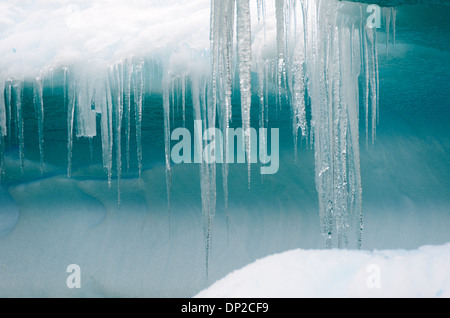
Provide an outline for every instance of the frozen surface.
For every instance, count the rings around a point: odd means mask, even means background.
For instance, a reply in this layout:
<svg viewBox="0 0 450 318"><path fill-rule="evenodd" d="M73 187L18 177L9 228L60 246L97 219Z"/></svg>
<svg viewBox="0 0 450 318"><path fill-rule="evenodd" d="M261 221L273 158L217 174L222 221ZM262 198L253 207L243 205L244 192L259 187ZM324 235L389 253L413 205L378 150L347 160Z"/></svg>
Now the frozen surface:
<svg viewBox="0 0 450 318"><path fill-rule="evenodd" d="M200 293L195 297L206 298L280 298L323 297L375 297L402 298L406 297L421 298L450 297L450 275L449 271L450 257L450 244L439 246L425 246L415 250L386 250L370 252L363 251L325 250L295 250L263 258L228 275Z"/></svg>

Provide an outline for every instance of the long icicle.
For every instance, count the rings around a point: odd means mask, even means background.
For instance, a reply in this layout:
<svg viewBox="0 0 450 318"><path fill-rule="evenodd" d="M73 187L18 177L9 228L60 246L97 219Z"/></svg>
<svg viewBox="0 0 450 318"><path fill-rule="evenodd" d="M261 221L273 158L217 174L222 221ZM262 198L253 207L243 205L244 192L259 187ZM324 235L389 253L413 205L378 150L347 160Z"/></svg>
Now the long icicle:
<svg viewBox="0 0 450 318"><path fill-rule="evenodd" d="M9 131L7 125L7 117L5 104L5 100L6 94L0 94L0 137L6 137ZM0 78L0 92L4 93L6 90L5 84Z"/></svg>
<svg viewBox="0 0 450 318"><path fill-rule="evenodd" d="M117 190L117 195L118 205L120 208L121 200L121 183L122 173L121 134L122 129L123 107L123 73L122 64L118 63L109 67L108 72L109 80L111 87L111 91L113 111L114 142L116 150Z"/></svg>
<svg viewBox="0 0 450 318"><path fill-rule="evenodd" d="M130 165L130 149L131 115L131 87L132 65L128 59L123 62L123 80L124 102L124 106L125 128L125 136L126 158L126 166L128 172Z"/></svg>
<svg viewBox="0 0 450 318"><path fill-rule="evenodd" d="M40 167L41 177L44 173L44 151L43 147L44 143L44 113L43 90L43 83L41 77L37 77L35 82L34 89L34 102L35 112L37 116L38 126L38 138L40 158Z"/></svg>
<svg viewBox="0 0 450 318"><path fill-rule="evenodd" d="M276 35L277 33L277 78L278 104L281 108L281 95L283 78L283 74L285 74L285 48L286 43L285 41L286 37L285 33L285 0L275 0L276 10L276 19L277 27L276 25L277 30Z"/></svg>
<svg viewBox="0 0 450 318"><path fill-rule="evenodd" d="M251 67L252 63L251 38L251 29L250 6L249 0L237 0L237 48L238 54L239 74L241 98L241 109L242 123L244 134L245 149L248 167L248 186L250 189L251 171L251 147L250 120L251 98Z"/></svg>
<svg viewBox="0 0 450 318"><path fill-rule="evenodd" d="M138 165L138 170L139 178L143 177L142 176L142 127L143 105L144 84L143 71L143 63L142 63L136 67L134 74L135 78L134 82L135 88L134 92L135 114L136 136L136 150Z"/></svg>
<svg viewBox="0 0 450 318"><path fill-rule="evenodd" d="M22 108L23 94L23 81L14 80L13 84L14 98L15 102L17 135L19 146L19 151L20 169L22 174L24 171L24 159L25 161L24 152L24 129L23 112Z"/></svg>
<svg viewBox="0 0 450 318"><path fill-rule="evenodd" d="M386 54L387 58L389 54L389 48L390 32L390 28L391 12L391 8L385 7L384 6L383 11L385 15L386 34Z"/></svg>
<svg viewBox="0 0 450 318"><path fill-rule="evenodd" d="M7 126L7 117L5 104L5 100L3 95L0 95L0 182L1 182L5 173L4 168L4 151L5 135L6 137L8 133ZM5 90L5 85L0 79L0 88L3 93Z"/></svg>
<svg viewBox="0 0 450 318"><path fill-rule="evenodd" d="M356 27L353 22L340 13L346 11L352 4L333 2L321 2L319 7L315 1L303 1L306 36L306 88L311 101L311 131L314 135L315 163L315 176L319 202L319 210L321 222L321 232L325 236L326 246L330 248L335 245L341 249L349 245L349 228L354 225L356 229L357 247L362 248L362 194L359 151L359 75L363 75L364 80L363 103L366 115L366 138L369 134L369 118L371 118L372 142L375 137L378 114L379 92L378 66L376 44L376 30L368 28L361 17L360 28Z"/></svg>
<svg viewBox="0 0 450 318"><path fill-rule="evenodd" d="M75 78L72 71L65 70L65 74L71 77L67 79L67 84L68 88L67 89L67 150L68 154L67 165L67 175L69 179L72 175L72 167L73 145L73 141L74 119L74 115L76 100Z"/></svg>
<svg viewBox="0 0 450 318"><path fill-rule="evenodd" d="M219 118L219 125L223 132L227 131L231 117L232 71L233 36L235 5L235 0L213 0L211 16L212 20L210 33L210 37L212 56L212 86L213 102L217 107ZM225 211L228 230L228 164L225 160L222 166L223 187ZM224 157L228 156L228 136L225 132L224 139Z"/></svg>
<svg viewBox="0 0 450 318"><path fill-rule="evenodd" d="M11 141L11 130L12 110L12 106L11 102L12 94L12 82L11 80L7 80L5 86L5 106L7 113L7 126L8 138L9 144Z"/></svg>
<svg viewBox="0 0 450 318"><path fill-rule="evenodd" d="M103 166L107 174L108 188L111 188L112 182L112 172L113 150L113 142L114 142L112 121L113 115L113 105L111 95L111 85L109 81L109 76L105 76L105 79L99 83L99 87L96 93L96 107L100 104L101 113L102 151Z"/></svg>
<svg viewBox="0 0 450 318"><path fill-rule="evenodd" d="M168 205L169 225L169 234L170 236L171 210L171 183L172 175L171 168L170 145L170 95L169 88L170 90L171 81L167 72L164 73L162 85L164 122L164 129L165 151L166 182L167 200Z"/></svg>
<svg viewBox="0 0 450 318"><path fill-rule="evenodd" d="M392 20L393 36L393 45L395 48L396 40L396 18L397 10L393 7L391 8Z"/></svg>
<svg viewBox="0 0 450 318"><path fill-rule="evenodd" d="M291 69L292 77L290 88L291 88L292 123L294 142L294 152L295 160L297 160L298 136L298 130L301 129L301 136L306 138L307 132L306 110L305 97L306 92L305 87L305 70L304 68L306 55L305 46L305 37L303 33L304 29L303 24L299 31L295 30L301 34L296 35L296 45L293 53ZM305 23L303 18L301 23Z"/></svg>

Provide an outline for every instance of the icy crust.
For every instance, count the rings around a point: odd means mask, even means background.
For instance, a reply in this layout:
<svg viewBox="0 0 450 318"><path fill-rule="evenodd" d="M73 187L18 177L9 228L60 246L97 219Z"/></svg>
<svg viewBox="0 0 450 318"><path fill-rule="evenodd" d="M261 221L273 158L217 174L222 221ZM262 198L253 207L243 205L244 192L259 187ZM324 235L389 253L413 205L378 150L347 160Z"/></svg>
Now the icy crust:
<svg viewBox="0 0 450 318"><path fill-rule="evenodd" d="M446 298L450 297L450 276L448 270L448 265L450 261L450 244L439 246L426 246L410 251L403 250L359 251L333 250L294 250L266 257L231 273L194 297L203 298L286 298L317 297L375 297L402 298L407 297Z"/></svg>
<svg viewBox="0 0 450 318"><path fill-rule="evenodd" d="M156 1L144 4L134 0L127 9L121 2L84 2L64 13L53 3L43 3L42 11L51 13L41 28L34 28L38 16L26 17L26 7L20 11L12 3L3 4L2 23L8 27L1 34L0 52L5 54L0 67L0 77L5 97L0 104L1 148L14 131L14 140L18 146L22 171L24 159L23 86L30 80L33 84L33 100L38 130L41 175L45 173L45 163L43 127L45 111L44 85L53 87L55 72L63 73L64 107L67 114L67 177L72 177L73 138L101 138L103 166L111 188L114 167L117 178L117 200L120 207L122 169L129 169L131 157L137 158L140 176L142 167L141 119L144 95L157 91L162 97L163 105L167 196L169 212L172 181L170 150L170 137L177 92L181 90L182 105L186 104L186 88L190 87L195 119L201 120L203 130L213 127L227 128L232 115L231 94L239 90L249 188L251 184L250 165L252 152L249 132L253 87L258 87L260 126L265 128L269 123L268 108L280 110L283 102L287 102L291 109L293 140L296 146L300 138L308 139L315 152L316 187L319 199L322 232L329 247L347 247L351 237L356 237L356 245L361 247L362 219L362 194L359 155L359 88L361 84L367 135L375 142L378 113L379 87L376 30L367 24L367 6L334 0L296 0L256 1L244 0L210 1L182 1L174 7ZM200 168L205 239L208 250L216 207L216 163L203 163ZM223 165L223 192L227 194L227 166ZM130 143L133 138L137 144L136 155L130 155ZM277 96L275 105L268 105L269 93ZM0 170L3 175L3 150L0 148ZM46 42L53 29L55 33L51 44ZM257 75L257 83L252 83L252 73ZM391 16L391 10L383 10L387 18ZM311 114L311 120L306 118L307 108ZM183 105L183 118L185 122L185 109ZM203 145L206 141L196 140Z"/></svg>

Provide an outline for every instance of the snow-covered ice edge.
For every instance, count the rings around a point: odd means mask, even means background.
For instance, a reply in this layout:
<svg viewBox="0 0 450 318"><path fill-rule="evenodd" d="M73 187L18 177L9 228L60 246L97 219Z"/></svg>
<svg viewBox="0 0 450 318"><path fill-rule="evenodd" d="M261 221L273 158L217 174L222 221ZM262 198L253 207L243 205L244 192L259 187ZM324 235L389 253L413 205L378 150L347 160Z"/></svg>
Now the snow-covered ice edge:
<svg viewBox="0 0 450 318"><path fill-rule="evenodd" d="M332 297L343 298L350 297L359 298L372 297L401 298L445 298L450 297L450 243L440 246L424 246L414 250L376 250L372 251L342 250L303 250L297 249L278 254L268 256L231 273L194 297L200 298L312 298Z"/></svg>

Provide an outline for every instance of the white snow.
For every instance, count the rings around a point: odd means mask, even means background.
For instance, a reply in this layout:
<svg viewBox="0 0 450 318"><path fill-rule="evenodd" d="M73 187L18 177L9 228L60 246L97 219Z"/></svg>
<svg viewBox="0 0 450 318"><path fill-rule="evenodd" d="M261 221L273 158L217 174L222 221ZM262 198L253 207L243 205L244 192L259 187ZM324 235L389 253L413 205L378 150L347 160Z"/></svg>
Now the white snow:
<svg viewBox="0 0 450 318"><path fill-rule="evenodd" d="M262 298L345 297L384 297L393 298L408 297L445 298L450 297L450 244L439 246L425 246L412 251L402 250L360 251L346 250L292 250L287 252L266 257L228 275L194 297L204 298Z"/></svg>
<svg viewBox="0 0 450 318"><path fill-rule="evenodd" d="M0 73L5 72L11 76L34 75L44 68L75 60L103 59L107 61L139 54L145 54L159 48L172 47L184 42L195 48L206 48L209 43L209 0L177 1L177 6L171 2L156 0L144 1L136 0L128 1L112 0L81 1L55 0L23 1L6 0L0 3L0 55L2 59Z"/></svg>

